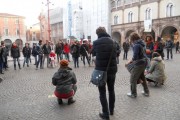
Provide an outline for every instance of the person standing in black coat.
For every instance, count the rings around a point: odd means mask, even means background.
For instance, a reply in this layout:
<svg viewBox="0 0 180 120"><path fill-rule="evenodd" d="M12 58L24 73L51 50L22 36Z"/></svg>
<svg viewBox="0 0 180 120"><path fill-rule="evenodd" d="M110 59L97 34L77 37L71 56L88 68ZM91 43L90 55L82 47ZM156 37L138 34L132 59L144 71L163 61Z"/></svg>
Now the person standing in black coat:
<svg viewBox="0 0 180 120"><path fill-rule="evenodd" d="M2 43L1 41L0 52L0 74L5 74L3 73L3 69L4 57L3 56L4 52L2 44Z"/></svg>
<svg viewBox="0 0 180 120"><path fill-rule="evenodd" d="M56 44L55 48L55 52L57 55L57 59L59 64L60 60L64 59L63 58L63 53L64 45L62 41L61 40Z"/></svg>
<svg viewBox="0 0 180 120"><path fill-rule="evenodd" d="M167 50L167 61L169 58L169 52L171 55L171 59L173 59L173 55L172 50L173 46L173 42L169 37L168 39L165 46Z"/></svg>
<svg viewBox="0 0 180 120"><path fill-rule="evenodd" d="M77 45L78 41L75 41L73 45L71 47L71 52L74 63L74 68L77 68L75 67L79 68L79 63L80 49L78 43Z"/></svg>
<svg viewBox="0 0 180 120"><path fill-rule="evenodd" d="M117 55L116 50L117 50L116 46L114 42L106 32L106 29L103 27L99 27L98 29L97 27L96 33L98 37L98 39L93 42L93 47L92 52L93 56L96 56L95 67L96 70L106 71L107 66L112 52L112 56L109 67L107 71L107 84L109 95L109 106L108 104L106 94L106 85L99 87L98 88L100 96L100 100L102 107L102 113L99 114L100 118L104 119L109 120L109 114L112 115L113 115L114 111L115 97L115 93L114 88L115 80L117 69L116 57Z"/></svg>
<svg viewBox="0 0 180 120"><path fill-rule="evenodd" d="M90 67L89 51L89 49L86 43L88 41L83 41L83 43L80 48L80 54L81 54L83 58L83 63L85 67L85 57Z"/></svg>
<svg viewBox="0 0 180 120"><path fill-rule="evenodd" d="M27 67L29 67L29 62L31 54L31 48L30 48L28 43L25 43L25 47L24 47L22 52L24 57L23 68L25 65L25 63L27 63Z"/></svg>
<svg viewBox="0 0 180 120"><path fill-rule="evenodd" d="M177 41L176 44L176 53L179 52L180 54L179 47L179 41Z"/></svg>
<svg viewBox="0 0 180 120"><path fill-rule="evenodd" d="M127 39L124 43L123 41L123 47L124 51L123 60L127 60L128 53L130 45L129 44L128 40Z"/></svg>
<svg viewBox="0 0 180 120"><path fill-rule="evenodd" d="M19 48L15 42L14 42L11 48L11 57L13 58L14 64L14 70L16 70L16 60L18 63L19 69L21 69L19 58L20 58L20 52Z"/></svg>
<svg viewBox="0 0 180 120"><path fill-rule="evenodd" d="M49 61L49 55L51 51L50 41L46 40L46 43L42 46L43 54L43 65L42 65L44 69L44 67L45 57L47 60L47 67L49 67L49 63L50 59Z"/></svg>

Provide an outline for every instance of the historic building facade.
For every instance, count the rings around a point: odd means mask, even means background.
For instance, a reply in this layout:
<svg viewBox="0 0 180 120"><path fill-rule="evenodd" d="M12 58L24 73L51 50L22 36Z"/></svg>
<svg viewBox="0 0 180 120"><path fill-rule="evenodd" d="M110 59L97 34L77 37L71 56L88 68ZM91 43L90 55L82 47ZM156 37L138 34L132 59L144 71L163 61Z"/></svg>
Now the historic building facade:
<svg viewBox="0 0 180 120"><path fill-rule="evenodd" d="M20 48L22 48L24 43L26 42L26 31L25 22L24 24L25 17L17 15L10 14L4 13L0 13L0 38L1 42L2 40L4 41L6 45L10 47L14 41L15 42L16 42Z"/></svg>
<svg viewBox="0 0 180 120"><path fill-rule="evenodd" d="M111 21L112 25L111 26L112 32L112 36L115 40L120 42L121 43L126 40L132 32L136 32L139 33L142 38L145 39L150 36L153 40L156 40L158 36L162 37L164 41L168 38L171 38L175 43L178 39L179 41L180 25L180 1L178 0L111 0ZM153 23L148 26L153 29L150 31L145 31L145 29L144 25L145 21L149 21Z"/></svg>

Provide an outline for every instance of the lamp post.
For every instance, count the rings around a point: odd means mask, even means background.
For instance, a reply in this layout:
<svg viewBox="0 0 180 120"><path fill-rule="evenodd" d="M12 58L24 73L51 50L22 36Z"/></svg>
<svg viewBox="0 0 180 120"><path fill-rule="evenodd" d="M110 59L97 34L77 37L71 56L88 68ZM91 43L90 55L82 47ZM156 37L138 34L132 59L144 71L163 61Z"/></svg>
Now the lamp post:
<svg viewBox="0 0 180 120"><path fill-rule="evenodd" d="M47 0L47 3L45 5L47 6L48 12L48 31L47 29L48 33L48 38L51 42L51 36L50 38L51 31L50 26L50 22L49 9L49 5L51 4L50 0ZM42 4L44 4L43 1Z"/></svg>

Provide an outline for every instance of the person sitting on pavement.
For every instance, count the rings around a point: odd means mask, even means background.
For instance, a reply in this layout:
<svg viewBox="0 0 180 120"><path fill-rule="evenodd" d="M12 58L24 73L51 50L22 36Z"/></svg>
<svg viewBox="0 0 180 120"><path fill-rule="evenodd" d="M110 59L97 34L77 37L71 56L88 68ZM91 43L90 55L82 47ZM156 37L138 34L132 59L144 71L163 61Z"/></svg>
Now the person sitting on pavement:
<svg viewBox="0 0 180 120"><path fill-rule="evenodd" d="M77 83L76 75L75 74L70 67L68 67L69 62L68 61L63 59L63 60L60 61L60 67L58 71L56 72L52 78L52 83L55 87L56 85L56 89L54 93L58 100L59 105L60 104L64 104L63 103L62 99L68 99L68 105L69 105L75 102L74 98L73 100L73 96L74 96L77 89L76 83Z"/></svg>
<svg viewBox="0 0 180 120"><path fill-rule="evenodd" d="M148 74L144 77L146 77L147 81L152 82L156 83L155 84L155 86L159 85L163 85L165 80L166 80L166 77L164 69L165 69L165 65L163 60L162 59L161 55L159 53L155 52L154 52L152 56L153 57L151 63L151 65L148 71Z"/></svg>

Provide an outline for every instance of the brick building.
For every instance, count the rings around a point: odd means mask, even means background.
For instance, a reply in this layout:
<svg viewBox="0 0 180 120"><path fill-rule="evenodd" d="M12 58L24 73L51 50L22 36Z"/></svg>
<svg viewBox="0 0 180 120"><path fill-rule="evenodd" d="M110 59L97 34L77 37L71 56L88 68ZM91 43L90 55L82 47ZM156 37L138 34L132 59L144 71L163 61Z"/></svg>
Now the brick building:
<svg viewBox="0 0 180 120"><path fill-rule="evenodd" d="M0 40L5 42L6 45L10 47L14 41L15 42L16 42L20 48L22 48L24 43L26 42L26 31L25 22L24 24L25 17L17 15L10 14L6 13L0 13Z"/></svg>

